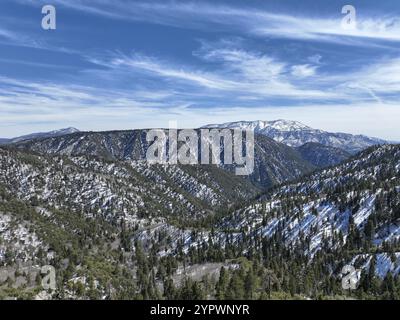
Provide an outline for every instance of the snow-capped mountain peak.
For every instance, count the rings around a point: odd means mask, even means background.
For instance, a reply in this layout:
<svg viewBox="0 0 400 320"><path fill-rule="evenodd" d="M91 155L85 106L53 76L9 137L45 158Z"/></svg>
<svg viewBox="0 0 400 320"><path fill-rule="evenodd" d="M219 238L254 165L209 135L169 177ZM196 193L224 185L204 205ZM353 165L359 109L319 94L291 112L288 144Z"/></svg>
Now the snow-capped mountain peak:
<svg viewBox="0 0 400 320"><path fill-rule="evenodd" d="M267 128L267 127L282 131L288 131L307 130L311 130L312 128L300 122L278 119L280 120L268 121L260 121L265 124L265 128Z"/></svg>
<svg viewBox="0 0 400 320"><path fill-rule="evenodd" d="M373 145L384 144L388 142L381 139L369 137L361 135L355 135L344 133L333 133L317 129L314 129L300 122L280 119L279 120L267 121L263 121L259 120L255 121L242 121L208 125L202 128L227 128L232 129L236 128L253 130L257 134L261 134L292 147L298 147L310 142L323 144L330 147L339 148L351 153L355 153Z"/></svg>
<svg viewBox="0 0 400 320"><path fill-rule="evenodd" d="M55 130L48 132L48 134L69 134L79 132L81 131L73 127L69 127L67 128L66 128Z"/></svg>
<svg viewBox="0 0 400 320"><path fill-rule="evenodd" d="M253 129L257 132L266 129L274 129L282 131L304 130L308 130L313 129L299 122L287 120L279 119L280 120L266 121L261 120L251 121L243 121L231 122L220 124L212 124L204 126L203 128L233 128L248 129L252 130Z"/></svg>

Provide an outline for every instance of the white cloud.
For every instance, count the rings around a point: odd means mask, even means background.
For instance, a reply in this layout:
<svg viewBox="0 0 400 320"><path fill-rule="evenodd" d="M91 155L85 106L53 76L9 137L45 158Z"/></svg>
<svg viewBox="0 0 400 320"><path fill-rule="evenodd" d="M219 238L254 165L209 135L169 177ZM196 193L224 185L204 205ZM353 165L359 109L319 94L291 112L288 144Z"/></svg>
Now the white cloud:
<svg viewBox="0 0 400 320"><path fill-rule="evenodd" d="M5 42L12 45L27 47L38 48L42 48L43 46L41 42L23 34L3 28L0 28L0 41Z"/></svg>
<svg viewBox="0 0 400 320"><path fill-rule="evenodd" d="M359 69L348 73L332 74L325 75L318 80L322 82L335 84L336 90L340 91L349 96L358 97L363 93L380 103L397 101L397 97L400 90L400 58L385 58L380 61L363 66Z"/></svg>
<svg viewBox="0 0 400 320"><path fill-rule="evenodd" d="M196 57L204 60L202 65L185 65L172 61L136 54L129 55L117 54L100 58L89 58L89 61L106 68L83 70L69 79L70 83L89 75L102 76L109 81L109 88L64 84L30 82L0 77L0 119L2 125L8 123L25 123L45 121L56 123L68 121L83 129L111 129L166 125L172 117L188 127L211 122L245 119L253 118L268 119L284 118L303 121L316 127L388 137L397 131L400 109L396 102L400 87L400 59L386 59L346 73L324 72L321 55L316 54L297 62L279 59L269 54L246 50L239 42L206 44L194 53ZM367 46L400 41L400 20L397 16L383 19L359 18L356 30L342 30L340 9L334 16L325 19L274 13L253 9L199 2L147 2L107 1L53 0L54 4L114 19L137 20L186 28L207 29L211 31L225 28L235 34L244 34L261 38L283 38L340 43L350 45ZM56 50L60 49L37 43L28 37L0 28L0 40L19 45ZM300 107L273 106L272 100L279 98L285 105L293 101L306 105ZM136 76L142 87L130 84ZM117 86L118 81L128 84L124 90ZM380 118L380 124L374 127L372 122ZM36 6L39 1L28 1ZM231 105L244 105L235 109Z"/></svg>
<svg viewBox="0 0 400 320"><path fill-rule="evenodd" d="M330 42L338 42L343 44L369 46L372 40L400 41L400 17L395 16L378 19L358 16L356 29L342 29L341 21L344 16L339 9L329 17L321 18L312 18L305 16L275 13L247 7L222 5L209 2L153 2L129 2L118 0L110 2L101 0L88 2L79 0L55 0L54 2L69 8L114 19L137 20L160 24L189 28L211 29L217 26L222 27L226 26L246 33L261 36L297 39Z"/></svg>
<svg viewBox="0 0 400 320"><path fill-rule="evenodd" d="M14 136L31 131L49 130L60 127L75 126L82 130L103 130L160 127L167 126L169 120L177 120L180 127L196 127L209 123L239 120L254 120L258 119L269 120L282 118L300 121L314 127L332 131L340 131L358 134L366 134L394 140L400 140L400 133L398 129L398 122L400 118L400 106L393 101L384 104L374 103L364 103L326 104L322 106L317 102L299 106L273 106L260 102L259 106L251 107L246 106L240 107L219 105L215 105L211 108L192 108L190 103L180 103L167 100L173 93L166 91L142 91L132 92L108 90L89 87L59 85L48 83L34 83L0 77L0 117L2 125L1 136ZM25 131L21 133L22 127Z"/></svg>
<svg viewBox="0 0 400 320"><path fill-rule="evenodd" d="M36 115L40 117L50 116L59 118L71 112L75 114L79 117L79 113L86 113L89 109L94 117L100 113L112 114L116 112L139 112L144 110L153 112L161 108L168 110L168 105L164 100L166 96L165 92L158 93L157 91L146 92L140 91L136 94L132 92L119 90L109 90L101 88L73 85L64 85L48 83L38 83L18 80L0 76L0 117L2 121L23 119L27 116L32 117Z"/></svg>
<svg viewBox="0 0 400 320"><path fill-rule="evenodd" d="M353 77L353 81L354 81L377 92L384 93L394 93L398 94L400 91L400 58L393 59L386 59L380 62L367 66L363 68L358 72L354 73Z"/></svg>
<svg viewBox="0 0 400 320"><path fill-rule="evenodd" d="M309 77L315 75L316 69L316 67L308 64L304 64L306 65L295 65L291 67L291 72L293 76L300 78Z"/></svg>
<svg viewBox="0 0 400 320"><path fill-rule="evenodd" d="M294 78L290 72L290 66L286 63L259 53L237 49L228 49L214 48L207 50L201 49L196 55L206 60L221 63L212 71L206 71L193 67L181 65L177 66L170 62L135 54L128 56L120 54L108 59L88 58L92 62L109 68L109 72L120 72L128 69L133 73L144 72L145 76L152 77L159 83L160 79L174 81L172 87L176 90L187 90L188 86L197 86L199 90L206 89L205 94L228 94L253 96L259 98L279 97L312 99L331 98L338 98L335 93L325 89L319 90L309 84L302 87L293 83ZM303 75L310 74L313 67L303 68Z"/></svg>
<svg viewBox="0 0 400 320"><path fill-rule="evenodd" d="M105 64L111 67L129 67L134 69L146 71L167 78L173 78L192 82L207 88L225 90L229 90L234 88L234 83L228 80L220 78L217 76L205 72L186 70L183 68L174 67L165 62L159 61L140 55L134 55L130 57L123 56L112 59L108 65L107 61Z"/></svg>
<svg viewBox="0 0 400 320"><path fill-rule="evenodd" d="M322 56L320 54L317 54L313 55L309 57L308 56L308 61L314 64L320 64L321 62Z"/></svg>

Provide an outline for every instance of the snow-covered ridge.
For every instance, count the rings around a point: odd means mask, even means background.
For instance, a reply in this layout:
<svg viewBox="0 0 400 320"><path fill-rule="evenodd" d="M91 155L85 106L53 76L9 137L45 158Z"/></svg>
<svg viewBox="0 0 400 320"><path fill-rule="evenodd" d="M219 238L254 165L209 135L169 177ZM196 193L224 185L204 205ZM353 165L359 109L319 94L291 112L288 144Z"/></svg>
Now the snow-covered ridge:
<svg viewBox="0 0 400 320"><path fill-rule="evenodd" d="M279 119L280 120L266 121L261 120L251 121L245 121L229 122L221 124L211 124L202 127L205 128L236 128L252 130L253 128L257 132L268 128L283 131L308 130L313 130L312 128L299 122L287 120Z"/></svg>
<svg viewBox="0 0 400 320"><path fill-rule="evenodd" d="M0 144L8 144L17 143L22 141L31 140L39 138L41 138L56 137L70 134L78 132L81 132L77 129L72 127L67 127L69 128L65 128L51 131L47 132L42 132L34 133L17 137L9 139L0 139Z"/></svg>
<svg viewBox="0 0 400 320"><path fill-rule="evenodd" d="M213 124L204 126L203 128L223 128L249 130L253 130L258 134L264 135L277 141L293 147L298 147L306 143L313 142L322 144L327 146L339 148L351 153L355 153L374 145L389 143L387 141L377 138L370 137L362 135L354 135L346 133L334 133L312 128L306 125L296 121L285 120L279 119L281 120L265 121L260 120L254 121L245 121L231 122L220 124Z"/></svg>
<svg viewBox="0 0 400 320"><path fill-rule="evenodd" d="M385 145L363 152L358 156L338 166L316 172L296 182L286 184L271 191L265 198L255 202L244 208L235 212L223 222L222 226L229 229L245 228L264 237L272 237L278 233L285 245L303 248L306 243L304 252L312 259L319 251L330 250L338 250L346 244L351 233L351 224L356 229L364 240L373 244L377 248L363 253L378 252L385 252L384 243L395 246L400 240L398 210L400 199L397 186L400 178L398 169L400 161L400 146ZM396 274L400 272L398 265L394 264L384 272L377 271L377 275L383 278L389 270ZM359 252L363 252L364 248L359 248ZM384 256L377 256L378 260Z"/></svg>

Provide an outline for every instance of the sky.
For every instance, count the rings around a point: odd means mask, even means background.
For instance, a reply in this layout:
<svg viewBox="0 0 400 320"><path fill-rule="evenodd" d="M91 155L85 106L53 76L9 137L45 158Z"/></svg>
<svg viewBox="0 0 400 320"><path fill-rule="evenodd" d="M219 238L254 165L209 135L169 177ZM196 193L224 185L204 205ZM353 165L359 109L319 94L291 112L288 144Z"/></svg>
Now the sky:
<svg viewBox="0 0 400 320"><path fill-rule="evenodd" d="M79 0L0 0L0 137L6 138L34 132L73 127L83 130L112 130L157 127L168 127L169 121L177 121L179 127L189 128L214 123L243 120L296 120L312 127L329 131L362 134L400 141L400 2L396 0L375 1L367 0L330 1L316 0L177 1ZM53 5L56 10L56 30L42 29L43 5ZM343 25L342 6L351 4L357 11L354 19Z"/></svg>

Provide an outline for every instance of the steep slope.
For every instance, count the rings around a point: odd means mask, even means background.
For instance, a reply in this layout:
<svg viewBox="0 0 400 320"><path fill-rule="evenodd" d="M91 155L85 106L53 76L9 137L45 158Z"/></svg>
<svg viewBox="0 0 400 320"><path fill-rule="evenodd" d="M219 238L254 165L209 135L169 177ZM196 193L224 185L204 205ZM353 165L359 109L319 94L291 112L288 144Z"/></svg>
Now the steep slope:
<svg viewBox="0 0 400 320"><path fill-rule="evenodd" d="M201 226L216 215L226 212L234 203L244 201L254 197L258 190L246 180L214 166L170 166L152 165L136 161L107 161L103 159L85 156L70 157L54 155L41 155L19 151L3 147L0 151L0 300L8 297L26 299L72 298L109 299L143 299L139 286L147 286L138 275L137 268L139 258L135 258L134 232L149 234L154 227L161 228L166 232L153 233L156 237L155 244L161 248L167 243L174 246L171 236L182 227ZM52 293L43 291L41 283L41 266L52 265L57 273L57 290ZM176 268L170 268L169 277L174 273Z"/></svg>
<svg viewBox="0 0 400 320"><path fill-rule="evenodd" d="M201 247L201 261L209 261L210 257L218 257L222 261L243 256L261 262L277 280L277 288L284 288L293 294L298 293L317 298L323 295L343 294L347 291L342 288L342 268L346 265L352 265L356 268L359 281L358 297L393 299L399 298L393 276L400 275L400 145L386 145L371 148L337 166L315 172L294 182L288 183L275 188L241 209L234 210L232 214L224 217L217 223L210 223L206 229L199 232L186 228L182 229L172 228L162 225L151 225L145 230L137 230L133 238L140 241L150 250L157 249L153 244L158 234L170 234L169 242L163 242L160 254L173 255L180 252L195 262Z"/></svg>
<svg viewBox="0 0 400 320"><path fill-rule="evenodd" d="M282 290L316 298L321 294L326 295L341 293L341 268L348 263L361 270L361 288L371 294L381 294L390 283L389 274L398 274L400 269L400 146L386 145L369 149L337 166L315 172L305 177L276 187L254 201L245 195L249 187L244 180L216 167L154 166L138 161L107 161L98 157L47 155L39 155L0 147L0 266L7 266L0 274L0 299L6 282L5 296L36 295L40 287L36 280L23 284L18 266L55 265L60 282L57 297L137 298L144 297L158 297L157 284L168 286L168 279L179 270L178 265L203 267L207 263L227 263L251 272L246 259L254 261L253 268L260 263L274 280L274 290ZM229 213L222 211L233 203L232 198L241 196L246 205ZM35 279L35 270L30 270L31 279ZM222 214L209 220L220 209ZM222 181L213 176L226 176ZM23 289L15 291L10 285ZM261 283L259 290L266 290Z"/></svg>
<svg viewBox="0 0 400 320"><path fill-rule="evenodd" d="M302 157L296 150L262 135L257 135L255 141L255 166L254 173L249 178L257 185L268 187L298 178L303 175L312 171L316 168L311 164L302 158Z"/></svg>
<svg viewBox="0 0 400 320"><path fill-rule="evenodd" d="M121 161L109 162L99 158L81 156L67 158L62 156L41 156L18 151L4 149L0 149L0 181L7 190L22 200L35 202L79 212L90 218L101 216L111 222L116 223L120 221L127 223L134 223L138 218L167 217L171 219L193 221L219 210L225 210L233 203L251 199L259 190L253 186L246 180L223 170L212 166L164 166L128 161Z"/></svg>
<svg viewBox="0 0 400 320"><path fill-rule="evenodd" d="M212 124L203 127L206 128L231 128L254 129L254 132L260 134L267 136L277 141L293 147L298 147L309 142L316 142L328 146L342 149L350 153L355 153L371 146L381 144L388 143L381 139L368 137L363 135L353 135L345 133L333 133L311 128L299 122L286 120L264 121L258 120L260 121L244 121L232 122L221 124Z"/></svg>
<svg viewBox="0 0 400 320"><path fill-rule="evenodd" d="M128 131L92 132L82 132L56 137L27 141L15 144L15 147L21 150L27 150L37 152L44 154L52 154L72 156L87 155L95 156L112 161L117 160L126 160L141 161L145 160L148 143L146 140L146 130L130 130ZM253 174L248 178L259 187L269 187L275 184L294 179L304 174L312 171L315 167L303 159L297 151L287 146L262 135L257 135L255 140L255 169ZM232 171L232 166L222 166L225 170Z"/></svg>
<svg viewBox="0 0 400 320"><path fill-rule="evenodd" d="M315 166L321 168L332 166L340 163L349 158L352 155L341 149L327 146L317 143L309 142L295 149L301 154L302 158L306 160Z"/></svg>
<svg viewBox="0 0 400 320"><path fill-rule="evenodd" d="M310 258L320 258L329 253L334 255L326 265L338 272L343 264L358 262L358 266L366 268L372 255L379 260L394 254L397 258L393 260L385 270L376 269L377 275L384 277L388 271L399 273L400 249L400 145L386 145L366 150L357 156L338 166L316 172L297 181L277 188L246 208L236 212L222 223L221 227L229 229L246 228L249 233L284 243L286 247L298 250Z"/></svg>
<svg viewBox="0 0 400 320"><path fill-rule="evenodd" d="M0 299L80 299L84 297L92 299L120 299L135 298L137 292L135 284L132 280L135 275L134 269L129 255L125 250L127 244L123 241L125 233L120 229L99 216L95 219L87 219L84 215L65 209L54 208L49 205L42 207L32 202L19 199L11 193L0 183ZM55 271L56 290L44 290L42 279L49 271L43 272L43 266L53 266Z"/></svg>

